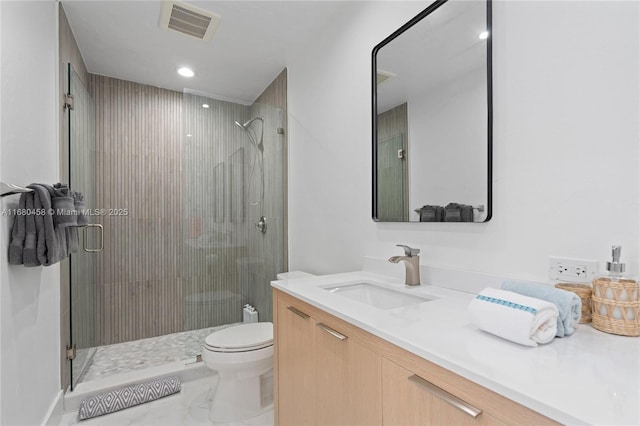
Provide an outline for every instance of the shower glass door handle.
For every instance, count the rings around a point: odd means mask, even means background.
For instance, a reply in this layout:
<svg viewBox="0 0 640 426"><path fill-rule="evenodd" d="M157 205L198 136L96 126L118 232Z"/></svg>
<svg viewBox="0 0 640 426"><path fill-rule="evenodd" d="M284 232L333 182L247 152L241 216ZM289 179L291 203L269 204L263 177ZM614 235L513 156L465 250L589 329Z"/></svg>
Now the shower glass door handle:
<svg viewBox="0 0 640 426"><path fill-rule="evenodd" d="M104 245L104 227L100 224L89 224L84 227L83 250L86 252L95 253L103 251ZM96 248L89 248L89 228L97 228L99 231L99 246Z"/></svg>

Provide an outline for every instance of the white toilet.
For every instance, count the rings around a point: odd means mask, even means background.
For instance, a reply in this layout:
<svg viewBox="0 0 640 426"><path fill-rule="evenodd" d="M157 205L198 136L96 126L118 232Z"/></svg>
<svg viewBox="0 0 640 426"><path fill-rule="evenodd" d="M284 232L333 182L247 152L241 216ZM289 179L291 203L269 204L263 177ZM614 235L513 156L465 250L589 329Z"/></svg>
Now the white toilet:
<svg viewBox="0 0 640 426"><path fill-rule="evenodd" d="M227 422L242 421L258 415L273 403L273 324L269 322L236 325L213 333L208 336L202 349L202 358L205 365L218 372L219 379L217 388L213 397L209 418L215 422Z"/></svg>

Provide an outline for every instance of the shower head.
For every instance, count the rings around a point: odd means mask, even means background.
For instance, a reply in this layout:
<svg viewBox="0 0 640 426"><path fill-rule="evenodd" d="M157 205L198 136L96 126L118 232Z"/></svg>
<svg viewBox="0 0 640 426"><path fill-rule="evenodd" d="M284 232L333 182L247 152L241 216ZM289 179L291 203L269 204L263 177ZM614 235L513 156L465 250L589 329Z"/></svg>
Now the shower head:
<svg viewBox="0 0 640 426"><path fill-rule="evenodd" d="M254 117L247 121L243 124L241 124L237 121L235 121L235 124L244 130L247 134L252 143L260 152L264 151L263 141L264 125L264 117ZM258 135L252 135L249 129L252 123L257 120L260 120L262 123L262 127L259 141L255 140Z"/></svg>
<svg viewBox="0 0 640 426"><path fill-rule="evenodd" d="M240 127L244 130L247 131L249 127L254 121L259 120L264 124L264 118L262 117L255 117L247 121L243 124L241 124L237 121L236 120L235 124Z"/></svg>

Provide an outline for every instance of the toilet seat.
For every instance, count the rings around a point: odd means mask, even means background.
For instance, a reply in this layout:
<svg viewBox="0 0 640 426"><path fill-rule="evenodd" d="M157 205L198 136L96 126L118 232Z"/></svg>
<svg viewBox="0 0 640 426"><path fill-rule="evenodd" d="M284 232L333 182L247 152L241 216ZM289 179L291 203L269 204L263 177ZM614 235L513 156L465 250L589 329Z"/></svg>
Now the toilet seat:
<svg viewBox="0 0 640 426"><path fill-rule="evenodd" d="M205 348L210 351L215 352L225 352L232 353L253 351L269 347L273 345L273 324L269 322L255 323L243 324L227 328L213 333L208 336L205 341Z"/></svg>

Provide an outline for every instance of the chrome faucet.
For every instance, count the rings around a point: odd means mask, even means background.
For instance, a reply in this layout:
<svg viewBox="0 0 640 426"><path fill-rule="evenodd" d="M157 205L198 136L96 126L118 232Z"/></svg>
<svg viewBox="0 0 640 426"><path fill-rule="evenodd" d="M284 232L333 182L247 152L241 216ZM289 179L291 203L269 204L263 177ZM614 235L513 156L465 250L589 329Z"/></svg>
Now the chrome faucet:
<svg viewBox="0 0 640 426"><path fill-rule="evenodd" d="M394 263L405 262L406 274L405 285L410 286L416 286L421 284L420 279L420 272L419 255L420 251L421 250L404 245L396 245L403 248L406 256L394 256L389 258L389 262Z"/></svg>

